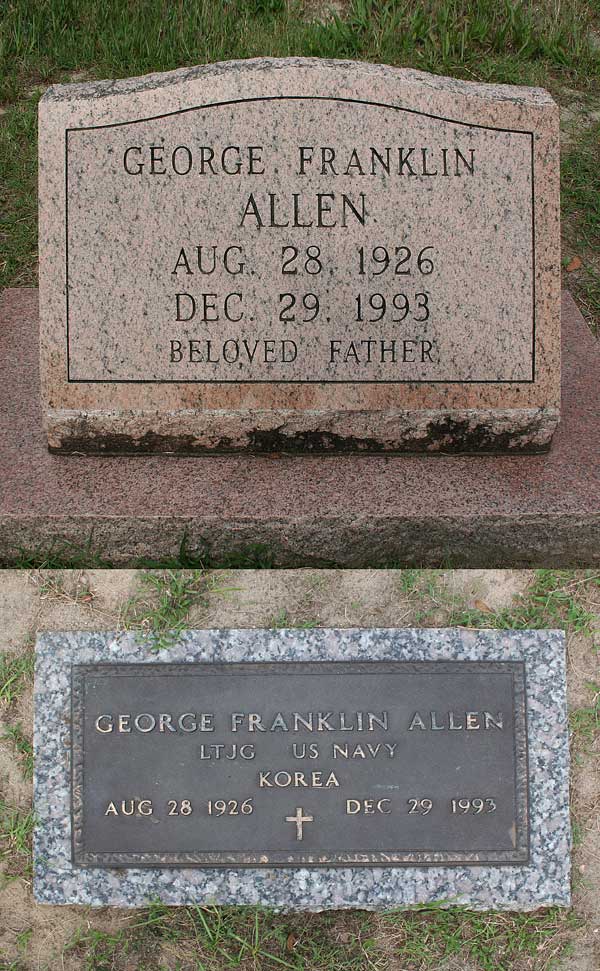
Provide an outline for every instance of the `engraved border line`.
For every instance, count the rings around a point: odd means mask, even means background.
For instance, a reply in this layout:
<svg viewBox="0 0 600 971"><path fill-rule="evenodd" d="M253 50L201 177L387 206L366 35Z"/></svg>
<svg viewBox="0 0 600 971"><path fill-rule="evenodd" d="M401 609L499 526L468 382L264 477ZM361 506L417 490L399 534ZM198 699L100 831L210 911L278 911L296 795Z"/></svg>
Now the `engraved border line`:
<svg viewBox="0 0 600 971"><path fill-rule="evenodd" d="M505 384L510 385L535 384L535 368L536 317L535 296L535 267L534 152L534 132L526 129L513 129L467 122L392 104L343 97L325 96L279 95L237 99L208 103L132 120L65 129L65 255L66 269L65 278L67 366L67 384L166 384L253 385L258 384L297 385L310 384L337 385L384 384L434 385ZM69 317L68 190L68 136L72 133L82 131L93 131L139 124L210 108L270 101L303 101L307 100L340 102L391 109L469 128L513 134L528 134L531 140L532 243L532 289L533 293L531 378L516 380L490 379L411 379L329 379L317 380L261 379L243 380L217 379L129 379L115 378L111 379L71 378Z"/></svg>

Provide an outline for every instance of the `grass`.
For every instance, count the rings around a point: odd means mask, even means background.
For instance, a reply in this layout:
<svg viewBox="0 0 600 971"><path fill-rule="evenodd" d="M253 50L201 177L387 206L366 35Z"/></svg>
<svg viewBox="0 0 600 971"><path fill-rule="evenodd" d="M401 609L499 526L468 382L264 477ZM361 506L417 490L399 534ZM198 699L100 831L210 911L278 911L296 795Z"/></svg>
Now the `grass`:
<svg viewBox="0 0 600 971"><path fill-rule="evenodd" d="M437 968L441 960L460 954L462 960L470 961L477 971L509 971L517 967L543 969L552 967L565 950L568 933L582 923L575 916L555 908L533 914L477 914L458 908L448 910L426 908L424 912L399 917L392 915L388 918L393 951L415 970Z"/></svg>
<svg viewBox="0 0 600 971"><path fill-rule="evenodd" d="M512 629L537 629L550 628L567 630L572 633L592 633L596 620L596 615L581 598L585 590L600 590L600 575L589 570L582 575L580 571L554 570L537 570L531 584L523 596L519 597L515 605L499 611L477 608L466 608L460 605L451 610L448 619L449 625Z"/></svg>
<svg viewBox="0 0 600 971"><path fill-rule="evenodd" d="M584 838L584 832L581 824L573 815L571 820L572 840L572 845L574 849L578 849L583 844Z"/></svg>
<svg viewBox="0 0 600 971"><path fill-rule="evenodd" d="M274 552L263 543L241 545L238 549L217 554L212 553L208 545L201 543L195 548L191 548L188 533L183 531L176 554L159 557L138 557L130 564L132 568L149 570L206 569L212 568L235 569L270 569L276 565ZM49 546L20 547L10 556L0 560L0 568L9 567L20 569L104 569L122 567L107 558L97 546L92 531L84 543L78 544L63 537L56 537Z"/></svg>
<svg viewBox="0 0 600 971"><path fill-rule="evenodd" d="M123 931L111 934L86 926L85 930L80 928L63 950L65 955L76 954L81 960L80 968L84 971L111 971L122 966L125 962L129 961L132 950L129 938Z"/></svg>
<svg viewBox="0 0 600 971"><path fill-rule="evenodd" d="M0 860L3 864L3 876L9 879L30 874L32 865L31 842L35 820L34 812L30 809L23 809L7 804L4 800L0 800Z"/></svg>
<svg viewBox="0 0 600 971"><path fill-rule="evenodd" d="M330 968L358 966L352 961L354 948L340 949L323 934L317 948L312 943L319 935L312 935L308 947L303 946L303 936L299 931L297 918L278 918L265 909L242 907L226 908L197 906L183 909L180 913L157 904L138 926L149 931L154 938L171 945L171 950L176 951L178 941L192 938L198 945L202 962L208 968L249 967L294 969L306 966L305 957L311 959L309 966ZM356 941L360 941L360 931L365 917L355 922Z"/></svg>
<svg viewBox="0 0 600 971"><path fill-rule="evenodd" d="M34 823L33 812L9 805L4 799L0 798L0 859L2 863L3 879L8 879L29 874L31 870L31 836ZM24 653L0 652L0 702L9 709L19 700L24 690L31 685L33 678L35 655L32 648L27 648ZM6 727L1 740L12 742L18 756L23 774L27 780L31 780L33 775L33 748L20 723Z"/></svg>
<svg viewBox="0 0 600 971"><path fill-rule="evenodd" d="M569 274L567 280L586 316L595 324L594 329L597 334L600 318L600 121L586 128L580 134L574 147L563 160L561 184L563 219L565 223L565 239L566 261L572 256L579 256L583 266L575 273Z"/></svg>
<svg viewBox="0 0 600 971"><path fill-rule="evenodd" d="M34 760L33 755L33 746L31 742L24 733L22 725L18 723L15 725L9 726L1 737L2 741L11 741L18 755L22 772L26 780L30 781L33 777Z"/></svg>
<svg viewBox="0 0 600 971"><path fill-rule="evenodd" d="M592 703L588 706L584 706L571 711L570 716L570 723L571 731L577 736L578 740L583 742L586 746L600 738L600 685L594 682L586 682L586 687L593 695Z"/></svg>
<svg viewBox="0 0 600 971"><path fill-rule="evenodd" d="M561 629L574 633L596 634L596 613L586 600L600 590L600 574L593 571L536 570L528 589L509 607L496 612L477 600L472 607L452 592L443 581L444 572L433 570L398 570L399 587L411 603L411 624L426 626L438 625L506 629ZM197 570L184 572L145 573L142 581L152 594L149 599L144 592L129 602L124 614L125 627L140 627L150 638L156 649L173 644L179 632L185 628L191 607L206 604L210 590L222 593L227 591L211 586L210 572ZM317 619L298 620L283 606L272 616L268 627L310 629L320 626Z"/></svg>
<svg viewBox="0 0 600 971"><path fill-rule="evenodd" d="M561 629L571 633L590 634L594 645L594 639L599 632L595 599L600 589L600 574L592 570L536 570L526 590L508 607L498 610L493 609L479 599L468 602L449 587L445 580L447 571L425 569L421 570L398 570L398 586L410 607L410 626L455 626L471 628L514 629Z"/></svg>
<svg viewBox="0 0 600 971"><path fill-rule="evenodd" d="M15 551L15 555L5 562L0 561L0 566L12 566L19 569L102 569L111 567L112 563L105 558L95 545L93 531L81 545L63 537L55 537L48 546L39 546L31 548L20 547Z"/></svg>
<svg viewBox="0 0 600 971"><path fill-rule="evenodd" d="M31 580L38 586L40 600L44 601L48 600L75 605L92 604L95 597L90 586L90 580L85 570L71 570L67 571L53 569L51 570L38 570L30 574Z"/></svg>
<svg viewBox="0 0 600 971"><path fill-rule="evenodd" d="M165 969L219 971L230 969L273 971L383 971L391 964L414 971L432 971L441 967L441 962L459 954L469 960L473 971L512 971L517 968L545 971L568 952L570 937L582 922L572 914L554 908L532 914L473 913L462 908L425 907L411 912L390 912L380 915L365 912L281 915L260 908L240 907L193 907L169 908L157 903L144 912L135 916L128 927L110 935L88 927L78 930L65 948L65 955L75 955L85 971L119 971L134 966L142 971Z"/></svg>
<svg viewBox="0 0 600 971"><path fill-rule="evenodd" d="M140 628L143 636L153 651L158 651L169 648L175 644L181 632L187 625L191 608L208 605L208 591L225 592L224 588L218 590L205 571L200 570L184 571L168 570L162 573L146 572L141 575L143 590L129 601L123 613L123 623L126 628Z"/></svg>
<svg viewBox="0 0 600 971"><path fill-rule="evenodd" d="M16 941L18 949L22 952L26 951L30 940L33 935L33 928L29 927L17 934Z"/></svg>
<svg viewBox="0 0 600 971"><path fill-rule="evenodd" d="M600 121L585 130L574 151L570 151L566 156L563 163L562 196L565 209L572 214L578 234L584 245L595 248L600 241L600 202L598 169L600 164Z"/></svg>
<svg viewBox="0 0 600 971"><path fill-rule="evenodd" d="M0 54L1 95L5 101L15 100L30 80L47 83L58 75L79 72L104 78L167 70L187 64L263 55L353 58L408 64L433 72L457 74L483 79L533 81L553 71L584 81L598 69L599 55L589 36L594 23L593 5L577 0L568 4L512 2L505 0L434 0L426 5L415 0L356 0L347 4L345 14L318 19L307 17L303 3L248 0L201 0L194 4L172 3L167 0L138 0L134 5L117 0L105 0L100 6L93 0L13 0L5 7Z"/></svg>
<svg viewBox="0 0 600 971"><path fill-rule="evenodd" d="M37 131L37 95L9 106L0 121L0 169L2 173L0 184L0 287L11 285L18 286L35 285L37 274L37 167L36 151Z"/></svg>
<svg viewBox="0 0 600 971"><path fill-rule="evenodd" d="M205 971L225 971L229 969L276 971L287 968L296 971L350 971L383 965L366 964L363 957L370 949L370 935L364 931L370 922L369 916L359 913L347 917L343 939L336 932L337 918L328 915L278 916L267 910L251 907L191 907L169 908L157 903L144 913L136 915L130 927L115 934L108 934L85 928L80 929L66 947L65 954L75 954L86 971L117 971L134 966L142 971L158 971L163 968L198 969Z"/></svg>
<svg viewBox="0 0 600 971"><path fill-rule="evenodd" d="M0 700L8 705L12 705L20 696L24 688L31 684L33 677L35 658L34 649L29 649L25 653L15 654L4 652L0 653Z"/></svg>
<svg viewBox="0 0 600 971"><path fill-rule="evenodd" d="M319 626L318 621L309 619L300 621L295 621L286 609L282 608L275 614L268 624L269 627L275 629L313 629Z"/></svg>

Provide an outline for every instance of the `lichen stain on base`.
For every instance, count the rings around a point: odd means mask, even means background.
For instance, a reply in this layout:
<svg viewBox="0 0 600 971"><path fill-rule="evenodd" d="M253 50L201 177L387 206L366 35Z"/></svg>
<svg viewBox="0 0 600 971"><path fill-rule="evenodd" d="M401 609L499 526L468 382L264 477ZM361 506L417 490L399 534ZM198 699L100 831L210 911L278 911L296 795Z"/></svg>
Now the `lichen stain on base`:
<svg viewBox="0 0 600 971"><path fill-rule="evenodd" d="M52 412L48 426L49 448L52 453L121 455L126 454L159 454L202 455L235 453L268 454L417 454L438 455L461 454L540 454L548 451L558 422L558 413L550 408L489 414L474 412L356 413L299 415L264 413L173 413L158 420L155 415L130 413L127 417L98 413L79 415Z"/></svg>

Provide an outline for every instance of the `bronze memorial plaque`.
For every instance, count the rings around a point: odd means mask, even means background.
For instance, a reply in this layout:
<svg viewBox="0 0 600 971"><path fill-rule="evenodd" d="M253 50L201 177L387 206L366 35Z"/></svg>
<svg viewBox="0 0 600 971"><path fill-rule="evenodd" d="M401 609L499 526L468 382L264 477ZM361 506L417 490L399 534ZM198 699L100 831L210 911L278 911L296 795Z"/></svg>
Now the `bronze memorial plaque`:
<svg viewBox="0 0 600 971"><path fill-rule="evenodd" d="M121 663L74 665L72 669L72 805L73 863L88 867L391 865L517 864L528 861L528 785L524 665L520 662L384 662L238 663Z"/></svg>

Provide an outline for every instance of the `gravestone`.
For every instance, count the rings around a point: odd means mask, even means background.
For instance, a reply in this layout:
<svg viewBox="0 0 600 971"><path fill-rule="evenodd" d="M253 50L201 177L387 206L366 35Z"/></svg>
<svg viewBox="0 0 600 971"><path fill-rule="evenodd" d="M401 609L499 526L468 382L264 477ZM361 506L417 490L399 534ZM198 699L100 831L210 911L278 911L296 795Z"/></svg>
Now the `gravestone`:
<svg viewBox="0 0 600 971"><path fill-rule="evenodd" d="M38 902L140 906L155 898L168 903L262 904L290 910L353 907L383 909L437 901L483 909L523 909L569 902L568 746L563 633L553 631L374 630L249 630L183 632L175 646L157 654L133 634L53 633L38 638L35 695L35 894Z"/></svg>
<svg viewBox="0 0 600 971"><path fill-rule="evenodd" d="M40 101L40 304L42 393L50 449L81 452L337 450L443 452L542 451L548 448L559 417L560 377L558 110L548 93L539 89L469 83L378 65L305 59L258 60L204 66L140 78L51 87Z"/></svg>

